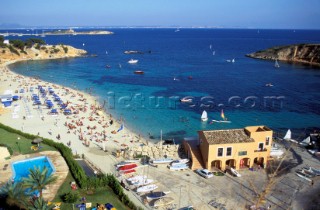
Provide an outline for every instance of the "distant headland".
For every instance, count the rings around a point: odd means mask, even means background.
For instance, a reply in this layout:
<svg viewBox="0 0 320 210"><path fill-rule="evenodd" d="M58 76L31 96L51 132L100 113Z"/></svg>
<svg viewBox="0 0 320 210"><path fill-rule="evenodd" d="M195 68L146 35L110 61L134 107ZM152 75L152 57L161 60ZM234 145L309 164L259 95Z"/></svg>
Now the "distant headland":
<svg viewBox="0 0 320 210"><path fill-rule="evenodd" d="M259 59L270 60L276 60L289 62L306 64L320 67L320 44L294 44L296 45L291 45L274 47L252 53L245 55L248 57Z"/></svg>
<svg viewBox="0 0 320 210"><path fill-rule="evenodd" d="M40 60L51 59L66 58L83 56L88 53L84 50L75 48L71 46L61 44L57 45L47 45L43 40L39 39L29 39L25 41L19 40L5 40L0 35L0 48L1 52L0 55L0 64L9 63L26 60Z"/></svg>
<svg viewBox="0 0 320 210"><path fill-rule="evenodd" d="M60 30L46 31L42 30L42 33L39 34L38 32L34 33L33 31L30 33L8 32L4 33L0 33L0 36L5 36L3 37L10 36L39 36L44 37L47 35L109 35L114 34L114 32L103 30L82 31L76 31L72 29L58 29Z"/></svg>
<svg viewBox="0 0 320 210"><path fill-rule="evenodd" d="M69 30L59 30L48 32L43 33L46 35L106 35L113 34L113 32L109 31L98 30L88 31L76 31L72 29L67 29Z"/></svg>

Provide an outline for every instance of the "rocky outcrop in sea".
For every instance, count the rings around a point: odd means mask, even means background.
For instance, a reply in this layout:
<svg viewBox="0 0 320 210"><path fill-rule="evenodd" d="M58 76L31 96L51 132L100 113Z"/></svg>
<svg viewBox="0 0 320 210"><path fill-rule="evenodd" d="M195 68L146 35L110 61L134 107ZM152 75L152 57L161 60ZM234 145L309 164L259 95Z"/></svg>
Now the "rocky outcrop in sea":
<svg viewBox="0 0 320 210"><path fill-rule="evenodd" d="M320 67L320 44L297 44L293 45L283 46L274 47L264 50L259 51L245 55L248 57L259 59L270 60L276 60L288 62L293 63L300 63L312 65Z"/></svg>

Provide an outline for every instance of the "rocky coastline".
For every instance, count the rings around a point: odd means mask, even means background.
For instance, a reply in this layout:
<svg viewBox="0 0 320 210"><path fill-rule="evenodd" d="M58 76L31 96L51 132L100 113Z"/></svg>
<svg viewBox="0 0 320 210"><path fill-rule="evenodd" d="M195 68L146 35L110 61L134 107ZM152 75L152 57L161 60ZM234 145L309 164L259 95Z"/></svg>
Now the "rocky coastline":
<svg viewBox="0 0 320 210"><path fill-rule="evenodd" d="M33 46L30 48L25 48L23 52L18 52L18 50L16 51L17 53L12 52L9 48L3 48L1 49L0 64L3 64L9 62L14 62L28 60L42 60L51 59L68 58L84 56L87 54L87 51L80 49L78 49L68 45L44 45L40 47Z"/></svg>
<svg viewBox="0 0 320 210"><path fill-rule="evenodd" d="M293 44L295 45L279 46L270 48L252 53L245 55L248 57L257 59L270 60L276 60L283 61L291 63L298 63L310 65L320 67L320 44Z"/></svg>

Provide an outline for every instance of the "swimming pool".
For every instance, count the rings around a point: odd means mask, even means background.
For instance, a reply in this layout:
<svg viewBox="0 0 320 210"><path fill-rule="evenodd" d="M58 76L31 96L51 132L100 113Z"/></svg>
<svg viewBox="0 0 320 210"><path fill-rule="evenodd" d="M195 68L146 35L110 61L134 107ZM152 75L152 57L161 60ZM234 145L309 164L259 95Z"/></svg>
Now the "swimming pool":
<svg viewBox="0 0 320 210"><path fill-rule="evenodd" d="M24 177L28 177L29 173L29 169L34 169L35 165L36 167L40 167L42 169L45 167L49 168L48 169L48 174L50 175L55 172L55 169L50 159L46 156L42 156L34 158L33 158L15 162L12 164L13 178L14 181L22 181L20 180Z"/></svg>

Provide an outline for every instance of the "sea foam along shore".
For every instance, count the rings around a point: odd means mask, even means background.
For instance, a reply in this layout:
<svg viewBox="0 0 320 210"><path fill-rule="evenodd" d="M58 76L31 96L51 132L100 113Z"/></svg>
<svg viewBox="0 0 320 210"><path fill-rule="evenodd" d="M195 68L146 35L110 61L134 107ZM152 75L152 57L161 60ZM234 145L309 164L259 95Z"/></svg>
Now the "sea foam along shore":
<svg viewBox="0 0 320 210"><path fill-rule="evenodd" d="M1 108L0 117L0 122L16 129L39 136L52 139L58 142L61 142L69 146L75 154L83 154L103 171L108 173L114 171L114 164L117 160L111 155L114 151L130 147L139 146L147 141L143 138L127 129L126 127L118 132L117 132L121 126L121 122L105 112L102 107L93 96L80 91L47 82L34 78L23 76L15 73L10 70L8 65L20 61L26 60L26 58L17 58L0 64L0 94L11 93L20 97L20 100L16 101L10 108ZM73 112L78 114L64 115L55 102L55 107L58 111L58 115L54 115L48 114L51 110L44 105L45 98L40 98L42 105L38 106L33 104L31 98L32 94L38 94L38 86L40 85L47 91L50 86L64 103L68 103L68 108ZM57 57L41 58L42 59L52 59L65 58L66 56ZM47 93L46 98L53 100L53 96Z"/></svg>

